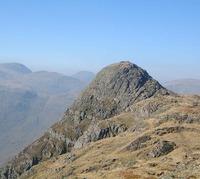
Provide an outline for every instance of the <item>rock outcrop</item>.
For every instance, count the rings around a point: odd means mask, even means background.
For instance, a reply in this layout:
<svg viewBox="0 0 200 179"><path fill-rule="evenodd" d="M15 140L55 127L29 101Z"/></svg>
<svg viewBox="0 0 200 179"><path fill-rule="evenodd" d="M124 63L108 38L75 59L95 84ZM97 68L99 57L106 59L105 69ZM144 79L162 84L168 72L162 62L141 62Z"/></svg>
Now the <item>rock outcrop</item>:
<svg viewBox="0 0 200 179"><path fill-rule="evenodd" d="M21 179L32 178L65 178L69 179L80 178L94 179L109 178L181 178L185 179L190 178L200 178L200 145L199 141L200 129L200 113L200 97L196 96L187 96L172 94L170 95L156 95L141 101L135 102L123 112L108 119L92 120L88 127L76 141L71 151L64 154L53 157L48 160L39 162L38 164L31 167L31 169L23 173L20 177ZM55 131L51 134L58 140L63 140L65 135L57 135Z"/></svg>
<svg viewBox="0 0 200 179"><path fill-rule="evenodd" d="M166 141L160 141L162 142L158 142L158 143L152 150L149 155L151 155L149 156L156 158L154 157L159 157L167 154L173 151L176 145L174 142Z"/></svg>
<svg viewBox="0 0 200 179"><path fill-rule="evenodd" d="M130 152L138 150L143 148L147 146L145 143L147 141L151 140L151 139L150 135L146 135L146 134L138 138L132 142L130 142L132 143L128 145L125 149L125 151L130 151Z"/></svg>
<svg viewBox="0 0 200 179"><path fill-rule="evenodd" d="M95 141L120 134L128 129L129 125L120 125L114 124L107 126L102 125L103 121L104 121L123 112L129 111L134 108L134 104L146 99L155 97L168 95L172 93L164 88L144 70L136 65L129 62L119 62L121 63L114 64L104 68L97 74L95 78L85 90L81 93L72 106L63 115L62 119L51 127L41 138L30 145L21 152L3 168L1 170L1 178L14 178L18 177L34 165L36 165L40 162L67 152L70 152L75 146L76 148L84 146L87 142ZM134 143L126 150L134 150ZM146 112L150 115L151 111Z"/></svg>

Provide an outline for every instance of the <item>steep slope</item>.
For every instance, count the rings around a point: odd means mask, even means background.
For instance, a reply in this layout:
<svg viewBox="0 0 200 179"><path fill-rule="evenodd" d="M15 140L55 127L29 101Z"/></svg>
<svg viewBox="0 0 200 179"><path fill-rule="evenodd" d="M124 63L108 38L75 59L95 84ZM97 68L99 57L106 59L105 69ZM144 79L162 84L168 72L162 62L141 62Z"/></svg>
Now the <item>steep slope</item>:
<svg viewBox="0 0 200 179"><path fill-rule="evenodd" d="M76 149L71 152L43 162L35 166L29 171L24 173L20 178L63 178L70 179L76 178L99 179L104 178L108 179L123 178L127 179L138 178L150 178L154 179L159 178L181 178L185 179L190 178L200 178L200 145L199 141L200 125L200 96L161 96L147 99L137 103L130 107L130 111L121 114L106 120L102 121L101 125L102 129L101 135L110 137L87 144L80 149ZM129 129L117 136L112 126L125 126Z"/></svg>
<svg viewBox="0 0 200 179"><path fill-rule="evenodd" d="M181 79L183 80L178 80L170 82L164 83L163 85L167 88L175 92L182 94L200 94L200 80L198 79Z"/></svg>
<svg viewBox="0 0 200 179"><path fill-rule="evenodd" d="M35 122L27 119L33 119L38 116L39 112L35 114L30 114L31 110L33 111L34 105L40 101L37 94L31 89L24 85L20 83L15 82L6 80L0 80L0 98L1 102L0 107L0 159L0 165L7 160L12 157L18 152L24 148L24 146L28 144L28 142L32 141L36 139L33 132L37 126L32 124ZM27 121L29 121L29 123L26 127Z"/></svg>
<svg viewBox="0 0 200 179"><path fill-rule="evenodd" d="M0 64L0 100L1 98L0 108L0 166L22 150L23 148L37 139L53 124L58 121L65 110L71 105L75 98L86 85L84 83L77 79L57 73L49 72L33 72L24 65L16 63L8 63L4 64Z"/></svg>
<svg viewBox="0 0 200 179"><path fill-rule="evenodd" d="M81 137L80 136L71 152L50 159L42 162L34 166L28 171L22 174L21 178L76 178L99 179L104 178L108 179L123 178L127 179L134 178L150 178L154 179L159 178L181 178L185 179L192 178L200 178L200 146L199 142L200 128L200 96L179 95L175 94L165 95L157 93L157 94L143 100L136 101L122 112L106 120L100 120L91 124Z"/></svg>
<svg viewBox="0 0 200 179"><path fill-rule="evenodd" d="M166 95L154 97L140 101L131 106L129 111L117 115L107 120L100 121L98 125L101 129L99 137L104 139L95 142L91 142L87 144L80 149L74 149L69 153L50 159L32 167L29 171L24 173L20 178L63 178L70 179L76 178L99 179L104 178L108 179L123 178L127 179L138 178L150 178L154 179L159 178L181 178L185 179L192 178L200 178L200 146L199 142L200 128L200 96L192 96ZM126 132L122 132L117 136L117 126L122 126L127 128ZM98 133L97 130L93 130L93 133Z"/></svg>
<svg viewBox="0 0 200 179"><path fill-rule="evenodd" d="M130 106L149 98L163 96L171 94L168 90L164 89L160 84L149 76L148 73L136 65L129 62L122 62L120 63L114 64L107 67L100 71L90 85L79 96L71 107L64 114L61 121L52 126L41 138L30 145L21 152L1 170L2 178L6 177L10 178L19 176L24 172L30 169L34 165L53 157L71 151L75 146L76 148L84 146L88 142L94 141L118 134L127 130L130 126L114 124L109 126L100 123L127 110L130 110Z"/></svg>

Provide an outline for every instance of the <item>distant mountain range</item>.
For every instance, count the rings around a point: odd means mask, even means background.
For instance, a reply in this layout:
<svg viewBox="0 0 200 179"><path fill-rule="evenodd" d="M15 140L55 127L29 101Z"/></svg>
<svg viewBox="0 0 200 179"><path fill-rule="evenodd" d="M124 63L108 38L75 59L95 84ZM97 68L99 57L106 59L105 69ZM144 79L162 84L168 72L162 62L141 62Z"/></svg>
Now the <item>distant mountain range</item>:
<svg viewBox="0 0 200 179"><path fill-rule="evenodd" d="M169 89L175 92L182 94L200 94L200 79L179 79L181 80L177 80L169 82L164 83L163 86L164 86Z"/></svg>
<svg viewBox="0 0 200 179"><path fill-rule="evenodd" d="M0 165L1 165L21 150L27 145L37 139L46 129L59 120L62 114L72 103L81 90L85 88L95 75L90 72L80 72L72 76L67 76L59 74L59 73L43 71L37 72L32 72L30 69L23 65L18 63L5 63L0 65L0 140Z"/></svg>

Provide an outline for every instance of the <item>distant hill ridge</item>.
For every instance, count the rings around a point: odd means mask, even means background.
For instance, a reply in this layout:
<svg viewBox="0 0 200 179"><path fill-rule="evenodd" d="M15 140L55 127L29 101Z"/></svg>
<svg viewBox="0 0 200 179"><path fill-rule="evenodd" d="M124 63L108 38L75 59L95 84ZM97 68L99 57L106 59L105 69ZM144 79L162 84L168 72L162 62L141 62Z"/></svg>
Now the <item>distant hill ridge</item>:
<svg viewBox="0 0 200 179"><path fill-rule="evenodd" d="M200 79L179 79L181 80L177 80L169 82L164 83L163 85L167 88L175 92L183 94L200 94Z"/></svg>
<svg viewBox="0 0 200 179"><path fill-rule="evenodd" d="M71 76L78 79L81 81L86 82L84 83L89 84L92 80L94 77L94 73L86 71L81 71L79 72L74 75Z"/></svg>
<svg viewBox="0 0 200 179"><path fill-rule="evenodd" d="M17 73L26 74L31 73L32 71L24 65L19 63L1 63L0 66L0 71L3 70L1 71L5 71L9 70Z"/></svg>
<svg viewBox="0 0 200 179"><path fill-rule="evenodd" d="M29 68L22 64L16 63L4 63L0 65L0 101L1 99L0 109L0 166L10 158L16 154L27 145L35 140L50 126L59 120L62 114L72 103L75 98L88 83L74 77L62 75L58 73L45 71L37 72L32 72ZM84 75L88 75L86 71ZM84 74L82 74L83 78Z"/></svg>

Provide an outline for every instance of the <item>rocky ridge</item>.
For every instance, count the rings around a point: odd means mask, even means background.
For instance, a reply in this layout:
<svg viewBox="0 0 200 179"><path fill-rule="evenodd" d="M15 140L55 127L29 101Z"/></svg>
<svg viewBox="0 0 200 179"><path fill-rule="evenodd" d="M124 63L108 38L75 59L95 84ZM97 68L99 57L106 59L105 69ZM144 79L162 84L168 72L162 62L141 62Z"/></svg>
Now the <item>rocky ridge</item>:
<svg viewBox="0 0 200 179"><path fill-rule="evenodd" d="M85 178L90 179L95 178L99 179L104 178L128 178L181 178L185 179L190 178L199 178L200 162L200 147L199 143L200 125L200 117L199 113L200 107L200 97L195 96L165 95L146 99L130 106L132 109L136 106L143 106L142 110L147 111L150 104L155 103L156 109L154 112L150 112L144 116L139 113L129 110L119 114L106 120L99 121L98 125L101 131L97 127L97 131L88 130L85 134L86 139L92 139L89 143L73 148L70 152L60 156L54 157L49 160L44 161L34 166L28 171L22 174L21 178ZM122 126L122 130L117 134L113 132L114 126ZM178 113L180 115L173 115Z"/></svg>
<svg viewBox="0 0 200 179"><path fill-rule="evenodd" d="M129 62L116 63L105 68L96 75L96 77L88 87L84 90L71 107L64 114L61 121L52 126L44 136L29 146L5 166L1 171L2 178L14 178L21 175L24 177L37 175L36 167L42 165L50 158L58 157L61 154L67 153L72 154L74 150L80 153L89 145L88 143L97 141L103 138L102 142L106 139L128 134L136 136L141 135L141 138L137 138L120 151L127 152L137 152L144 149L145 151L142 157L146 152L147 158L158 158L167 155L176 149L178 143L161 138L153 137L168 134L178 133L182 128L178 128L168 127L161 126L163 123L178 122L185 124L190 117L192 122L197 123L199 118L198 113L187 112L187 117L184 118L185 115L183 111L178 113L183 107L181 103L185 98L175 94L165 89L156 81L149 76L148 73L136 65ZM193 108L199 108L198 100L196 100ZM75 172L71 171L68 176L75 177ZM97 171L98 167L95 169L91 169L84 172ZM176 108L175 112L170 110L172 107ZM184 128L185 131L189 131L189 128ZM118 150L117 148L112 150Z"/></svg>
<svg viewBox="0 0 200 179"><path fill-rule="evenodd" d="M98 128L99 121L107 119L124 111L133 103L157 95L166 95L170 93L165 89L156 81L149 76L147 72L136 65L129 62L116 63L105 68L96 75L96 77L88 87L81 94L74 103L71 108L66 111L63 116L61 121L52 126L45 135L25 149L17 156L3 169L6 177L20 176L25 171L31 168L31 167L39 162L47 159L70 151L74 146L79 147L84 145L88 142L97 140L118 134L127 130L127 127L115 126L106 127L103 129L95 130L95 134L93 134L94 128ZM84 136L87 136L85 140Z"/></svg>

